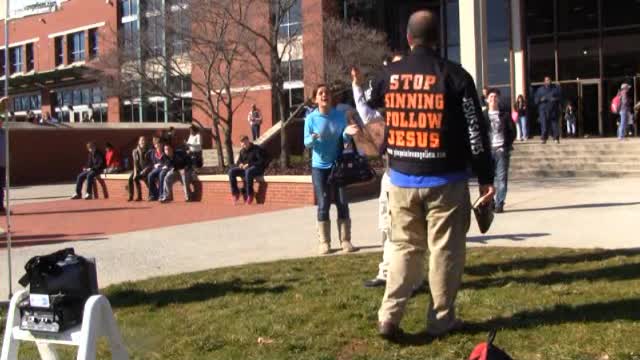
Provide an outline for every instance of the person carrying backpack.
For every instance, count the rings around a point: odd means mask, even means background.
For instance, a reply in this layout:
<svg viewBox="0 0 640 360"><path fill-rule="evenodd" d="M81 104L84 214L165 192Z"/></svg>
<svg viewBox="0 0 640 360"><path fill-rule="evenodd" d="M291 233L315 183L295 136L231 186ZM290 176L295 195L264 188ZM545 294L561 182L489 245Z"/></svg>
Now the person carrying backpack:
<svg viewBox="0 0 640 360"><path fill-rule="evenodd" d="M631 122L633 118L633 114L631 110L632 106L632 101L629 95L629 90L631 87L628 83L623 83L621 87L616 96L612 101L611 108L612 112L619 114L620 118L618 127L617 136L619 140L623 140L625 137L627 125L630 120Z"/></svg>

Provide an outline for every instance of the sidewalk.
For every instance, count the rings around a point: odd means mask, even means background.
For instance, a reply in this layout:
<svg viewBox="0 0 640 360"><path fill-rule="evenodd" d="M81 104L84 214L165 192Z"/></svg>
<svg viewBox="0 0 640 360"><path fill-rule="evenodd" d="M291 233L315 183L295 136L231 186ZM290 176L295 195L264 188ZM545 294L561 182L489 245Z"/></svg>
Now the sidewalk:
<svg viewBox="0 0 640 360"><path fill-rule="evenodd" d="M46 254L63 247L73 246L79 254L97 257L99 284L103 287L113 283L164 275L258 262L315 256L315 207L306 207L252 215L103 236L103 240L71 242L60 244L16 248L13 252L13 281L22 275L24 263L34 255ZM636 234L637 216L640 210L640 179L626 178L622 179L559 179L511 183L505 214L497 214L494 225L487 235L479 235L474 220L469 236L469 246L543 246L581 248L640 248L640 240ZM353 224L353 243L366 251L380 250L380 235L377 229L377 200L351 204ZM0 249L0 299L7 298L6 263L6 249ZM335 223L333 233L333 247L337 247Z"/></svg>

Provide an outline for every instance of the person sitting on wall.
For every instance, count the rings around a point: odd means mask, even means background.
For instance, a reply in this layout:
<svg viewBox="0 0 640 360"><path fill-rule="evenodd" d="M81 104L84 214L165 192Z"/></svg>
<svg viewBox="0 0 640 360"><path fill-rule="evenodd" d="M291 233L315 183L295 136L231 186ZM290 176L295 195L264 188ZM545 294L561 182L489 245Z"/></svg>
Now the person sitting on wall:
<svg viewBox="0 0 640 360"><path fill-rule="evenodd" d="M240 139L242 147L235 167L231 168L228 173L232 197L234 206L238 202L240 195L240 191L237 184L237 177L239 176L243 178L245 192L242 194L246 204L252 204L254 197L253 182L255 178L264 174L266 162L266 155L264 150L259 146L254 144L250 141L248 136L244 135Z"/></svg>
<svg viewBox="0 0 640 360"><path fill-rule="evenodd" d="M162 185L160 178L163 171L164 161L163 143L159 137L153 137L152 141L153 143L153 149L150 150L148 155L152 168L147 177L147 181L149 189L149 201L158 201L160 189Z"/></svg>
<svg viewBox="0 0 640 360"><path fill-rule="evenodd" d="M129 178L128 185L128 190L129 194L128 201L133 201L134 193L134 182L138 194L136 201L142 201L141 181L147 182L146 181L147 176L153 168L149 158L149 152L148 152L146 139L144 136L140 136L137 147L132 151L133 166L133 170Z"/></svg>
<svg viewBox="0 0 640 360"><path fill-rule="evenodd" d="M89 142L85 145L88 151L88 157L87 162L81 173L77 176L75 193L70 199L80 199L81 197L83 182L87 179L86 192L84 199L88 200L93 198L93 188L96 176L100 174L104 168L105 162L103 154L98 150L96 148L96 144L93 142Z"/></svg>
<svg viewBox="0 0 640 360"><path fill-rule="evenodd" d="M187 148L187 153L191 159L192 165L197 168L201 168L203 166L202 145L200 130L199 126L193 125L190 128L190 136L186 142Z"/></svg>
<svg viewBox="0 0 640 360"><path fill-rule="evenodd" d="M106 167L104 171L105 174L111 174L118 173L122 171L121 161L121 157L119 153L112 144L107 142L105 146L106 153L105 154L106 163Z"/></svg>
<svg viewBox="0 0 640 360"><path fill-rule="evenodd" d="M185 201L189 202L191 199L190 189L192 169L191 159L185 151L175 151L171 145L165 143L164 148L164 152L165 156L163 164L163 170L160 178L160 182L162 185L159 201L163 203L169 202L173 200L173 195L172 188L174 183L177 179L177 175L180 175L183 185L185 197Z"/></svg>

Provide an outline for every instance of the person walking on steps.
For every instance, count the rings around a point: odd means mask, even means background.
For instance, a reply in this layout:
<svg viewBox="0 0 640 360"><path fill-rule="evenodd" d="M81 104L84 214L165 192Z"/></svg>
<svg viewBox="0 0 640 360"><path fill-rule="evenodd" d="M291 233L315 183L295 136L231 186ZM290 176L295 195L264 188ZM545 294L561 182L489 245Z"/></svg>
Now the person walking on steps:
<svg viewBox="0 0 640 360"><path fill-rule="evenodd" d="M617 134L619 140L624 140L626 136L627 126L632 121L633 117L632 107L633 101L629 95L629 91L631 87L628 83L623 83L620 89L618 94L620 97L620 105L619 110L620 120L618 129Z"/></svg>
<svg viewBox="0 0 640 360"><path fill-rule="evenodd" d="M539 120L541 127L542 144L546 144L550 131L555 142L559 144L558 112L558 108L561 95L560 90L555 84L552 84L550 76L546 76L544 79L544 85L538 88L535 94L535 104L538 106Z"/></svg>

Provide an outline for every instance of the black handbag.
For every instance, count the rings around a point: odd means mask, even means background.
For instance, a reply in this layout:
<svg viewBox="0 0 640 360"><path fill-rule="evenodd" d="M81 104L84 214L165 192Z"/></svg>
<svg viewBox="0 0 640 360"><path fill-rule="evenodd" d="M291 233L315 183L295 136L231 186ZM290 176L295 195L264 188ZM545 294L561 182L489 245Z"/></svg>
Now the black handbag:
<svg viewBox="0 0 640 360"><path fill-rule="evenodd" d="M376 174L369 164L367 158L358 153L354 140L352 138L350 143L351 151L345 152L342 137L340 137L339 146L339 153L338 158L333 165L328 180L329 184L334 184L339 186L343 186L370 181L375 178Z"/></svg>

